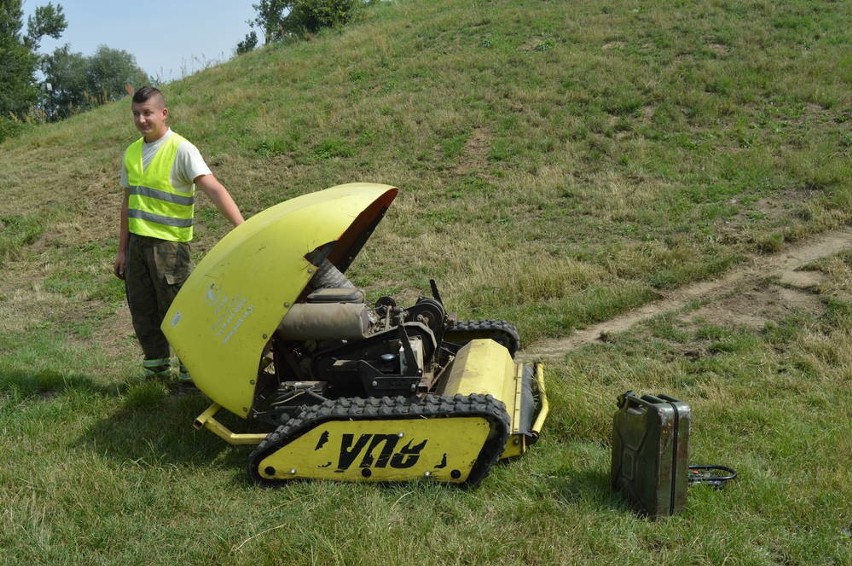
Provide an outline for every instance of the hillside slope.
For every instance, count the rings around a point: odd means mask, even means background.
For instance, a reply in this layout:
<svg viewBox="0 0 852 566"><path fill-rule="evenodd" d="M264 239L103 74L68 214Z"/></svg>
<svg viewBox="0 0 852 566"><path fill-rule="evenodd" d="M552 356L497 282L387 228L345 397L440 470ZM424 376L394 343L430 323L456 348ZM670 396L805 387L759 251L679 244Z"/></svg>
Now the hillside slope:
<svg viewBox="0 0 852 566"><path fill-rule="evenodd" d="M849 167L849 74L843 46L848 44L849 3L740 3L733 7L688 3L667 11L648 1L617 7L605 2L498 1L473 3L409 1L376 7L358 24L290 46L272 46L165 86L175 129L195 141L248 215L295 195L358 179L399 185L402 195L368 248L369 261L355 263L350 275L365 287L416 293L437 277L453 308L468 316L498 316L516 320L526 337L557 336L646 302L663 290L720 273L749 253L773 251L809 234L849 223L852 209ZM122 149L136 137L125 100L61 123L38 128L1 146L0 171L4 302L35 325L44 316L68 323L108 316L122 300L120 284L109 275L116 241L117 169ZM226 229L223 221L202 201L196 253L203 253Z"/></svg>
<svg viewBox="0 0 852 566"><path fill-rule="evenodd" d="M403 484L296 482L279 490L257 489L245 472L250 446L233 447L191 423L210 403L203 395L171 395L166 385L144 379L120 281L112 276L119 200L118 169L123 148L136 137L126 100L58 124L38 127L0 148L0 564L697 564L849 564L852 418L852 184L850 180L850 2L743 0L731 1L395 0L372 7L363 21L294 45L267 48L165 86L175 129L195 141L248 216L295 195L358 179L398 185L401 194L347 274L374 299L385 293L408 300L436 279L447 307L461 318L504 318L519 326L524 359L544 359L550 413L539 440L523 458L495 468L476 490L460 490L427 481ZM690 463L728 465L740 474L723 489L691 486L686 511L657 522L636 515L610 484L615 399L626 390L674 396L691 406ZM195 254L202 255L227 231L226 222L201 197ZM246 423L222 414L223 422L242 432Z"/></svg>

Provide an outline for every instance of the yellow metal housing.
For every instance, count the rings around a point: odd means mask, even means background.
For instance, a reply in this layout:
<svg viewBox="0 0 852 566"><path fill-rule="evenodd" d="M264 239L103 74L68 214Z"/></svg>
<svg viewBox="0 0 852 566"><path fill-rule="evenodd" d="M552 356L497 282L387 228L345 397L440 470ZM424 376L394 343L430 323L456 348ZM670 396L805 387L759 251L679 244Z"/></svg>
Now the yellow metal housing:
<svg viewBox="0 0 852 566"><path fill-rule="evenodd" d="M447 395L481 393L491 395L504 403L510 418L510 437L500 459L504 459L520 456L526 451L528 440L522 428L521 408L522 404L524 365L515 363L505 347L491 340L477 339L462 347L455 359L446 384L440 394ZM536 367L537 378L541 380L539 387L544 386L540 367ZM546 414L539 419L542 424Z"/></svg>
<svg viewBox="0 0 852 566"><path fill-rule="evenodd" d="M406 481L421 478L453 483L462 483L467 479L489 434L490 425L484 418L470 417L446 419L408 419L348 421L333 421L317 427L263 459L258 466L260 477L271 480L316 479L351 481ZM340 443L328 439L341 439Z"/></svg>
<svg viewBox="0 0 852 566"><path fill-rule="evenodd" d="M199 262L175 299L162 324L163 331L200 390L228 411L245 418L251 407L260 358L269 339L293 303L299 299L316 270L305 256L320 247L333 244L328 259L342 271L346 269L399 191L392 186L367 183L351 183L294 198L259 213L231 231Z"/></svg>

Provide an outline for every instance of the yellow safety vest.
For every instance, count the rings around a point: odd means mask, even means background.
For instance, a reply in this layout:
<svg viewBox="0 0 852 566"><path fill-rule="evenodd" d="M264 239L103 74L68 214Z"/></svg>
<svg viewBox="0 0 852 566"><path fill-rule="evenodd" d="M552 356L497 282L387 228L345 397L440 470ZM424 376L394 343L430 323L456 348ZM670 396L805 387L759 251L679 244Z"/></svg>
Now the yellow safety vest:
<svg viewBox="0 0 852 566"><path fill-rule="evenodd" d="M124 156L129 188L128 215L129 233L171 241L190 242L193 236L193 226L195 191L194 184L189 192L181 191L172 186L170 178L179 144L186 139L173 132L156 153L148 166L143 169L142 160L143 137L129 146Z"/></svg>

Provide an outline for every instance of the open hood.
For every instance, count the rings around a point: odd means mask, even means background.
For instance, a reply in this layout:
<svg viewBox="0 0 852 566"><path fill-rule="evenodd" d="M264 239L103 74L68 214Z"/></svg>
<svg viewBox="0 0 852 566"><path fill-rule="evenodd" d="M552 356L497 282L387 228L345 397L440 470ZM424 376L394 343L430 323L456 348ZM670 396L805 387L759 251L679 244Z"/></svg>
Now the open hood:
<svg viewBox="0 0 852 566"><path fill-rule="evenodd" d="M351 183L300 196L272 207L252 217L226 235L199 263L181 289L163 321L162 329L177 354L189 370L197 387L215 402L236 415L246 417L250 408L259 362L266 344L293 303L299 300L317 269L306 257L321 247L328 253L327 259L342 272L348 268L395 198L399 190L391 186L368 183Z"/></svg>

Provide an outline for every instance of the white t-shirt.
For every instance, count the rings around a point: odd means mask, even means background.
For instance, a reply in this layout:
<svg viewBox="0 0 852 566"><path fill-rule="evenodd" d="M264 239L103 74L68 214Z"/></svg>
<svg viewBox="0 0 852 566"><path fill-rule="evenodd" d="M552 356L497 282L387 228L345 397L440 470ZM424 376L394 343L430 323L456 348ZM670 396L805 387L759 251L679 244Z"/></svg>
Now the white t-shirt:
<svg viewBox="0 0 852 566"><path fill-rule="evenodd" d="M178 147L175 161L170 174L170 181L173 187L182 192L191 192L194 179L201 175L206 175L212 173L196 147L190 141L183 141ZM163 137L151 143L143 142L142 152L143 168L147 168L156 153L168 137L172 135L170 128ZM120 185L124 188L129 188L128 177L126 167L122 158Z"/></svg>

